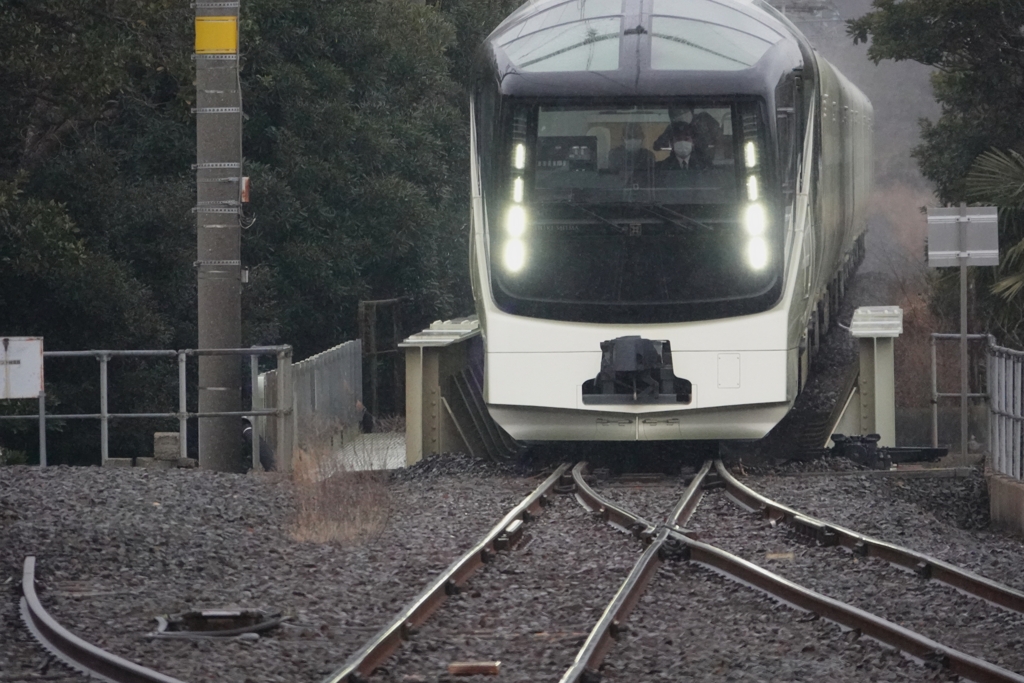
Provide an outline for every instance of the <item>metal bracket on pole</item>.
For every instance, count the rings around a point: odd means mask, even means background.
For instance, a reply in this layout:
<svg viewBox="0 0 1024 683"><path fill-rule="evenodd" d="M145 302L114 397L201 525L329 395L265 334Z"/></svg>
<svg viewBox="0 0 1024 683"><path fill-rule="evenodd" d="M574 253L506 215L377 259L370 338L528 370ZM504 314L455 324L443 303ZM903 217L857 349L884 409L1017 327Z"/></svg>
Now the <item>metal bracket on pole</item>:
<svg viewBox="0 0 1024 683"><path fill-rule="evenodd" d="M239 214L241 210L239 207L222 207L202 206L192 207L192 213L211 214Z"/></svg>
<svg viewBox="0 0 1024 683"><path fill-rule="evenodd" d="M191 166L192 170L223 169L240 169L242 165L238 162L208 162L204 163L198 163Z"/></svg>

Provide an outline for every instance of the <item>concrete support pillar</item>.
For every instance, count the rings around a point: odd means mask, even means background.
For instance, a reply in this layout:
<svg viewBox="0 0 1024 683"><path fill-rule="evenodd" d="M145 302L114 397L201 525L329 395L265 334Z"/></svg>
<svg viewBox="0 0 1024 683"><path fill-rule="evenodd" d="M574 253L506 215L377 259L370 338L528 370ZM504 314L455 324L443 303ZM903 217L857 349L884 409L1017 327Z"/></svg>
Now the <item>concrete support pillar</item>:
<svg viewBox="0 0 1024 683"><path fill-rule="evenodd" d="M881 437L878 446L896 446L895 404L894 341L902 332L902 309L895 306L880 307L861 307L855 311L851 325L851 334L858 339L860 370L858 384L860 407L860 434L878 433Z"/></svg>
<svg viewBox="0 0 1024 683"><path fill-rule="evenodd" d="M434 322L430 328L408 338L399 345L406 353L406 463L411 466L427 455L448 452L468 452L465 435L460 432L445 397L445 385L451 376L467 367L469 360L467 342L480 334L476 319Z"/></svg>

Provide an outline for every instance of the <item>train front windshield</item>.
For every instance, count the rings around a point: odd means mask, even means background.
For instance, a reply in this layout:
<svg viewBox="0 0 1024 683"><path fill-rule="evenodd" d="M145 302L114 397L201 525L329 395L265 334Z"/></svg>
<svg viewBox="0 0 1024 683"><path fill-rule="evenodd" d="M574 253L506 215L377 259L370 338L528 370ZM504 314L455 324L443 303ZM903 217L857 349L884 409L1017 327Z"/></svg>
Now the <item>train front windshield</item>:
<svg viewBox="0 0 1024 683"><path fill-rule="evenodd" d="M589 322L660 322L713 318L766 309L777 300L782 272L781 233L772 186L764 118L758 101L705 104L679 103L642 106L520 105L505 113L502 132L495 136L496 155L487 200L491 241L492 279L496 301L503 310L540 317Z"/></svg>

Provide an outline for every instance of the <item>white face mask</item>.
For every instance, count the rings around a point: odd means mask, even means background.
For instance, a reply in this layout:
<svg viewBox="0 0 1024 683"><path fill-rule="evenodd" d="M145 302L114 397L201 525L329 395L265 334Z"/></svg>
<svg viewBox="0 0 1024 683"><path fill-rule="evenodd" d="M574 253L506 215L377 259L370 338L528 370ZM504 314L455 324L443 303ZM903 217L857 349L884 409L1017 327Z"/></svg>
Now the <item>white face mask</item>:
<svg viewBox="0 0 1024 683"><path fill-rule="evenodd" d="M642 139L630 138L624 139L624 146L625 150L631 152L635 152L641 149L643 143Z"/></svg>
<svg viewBox="0 0 1024 683"><path fill-rule="evenodd" d="M693 144L691 141L675 141L673 144L673 150L677 156L685 158L691 155Z"/></svg>

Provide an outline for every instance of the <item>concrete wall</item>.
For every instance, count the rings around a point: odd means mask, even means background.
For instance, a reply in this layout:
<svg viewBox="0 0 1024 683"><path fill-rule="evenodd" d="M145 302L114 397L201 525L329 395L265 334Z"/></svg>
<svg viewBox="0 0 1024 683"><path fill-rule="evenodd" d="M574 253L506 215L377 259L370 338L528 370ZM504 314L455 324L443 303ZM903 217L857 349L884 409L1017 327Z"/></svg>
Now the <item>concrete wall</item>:
<svg viewBox="0 0 1024 683"><path fill-rule="evenodd" d="M1011 477L994 472L990 458L986 462L985 472L990 502L990 516L994 527L1019 535L1024 537L1024 483Z"/></svg>

